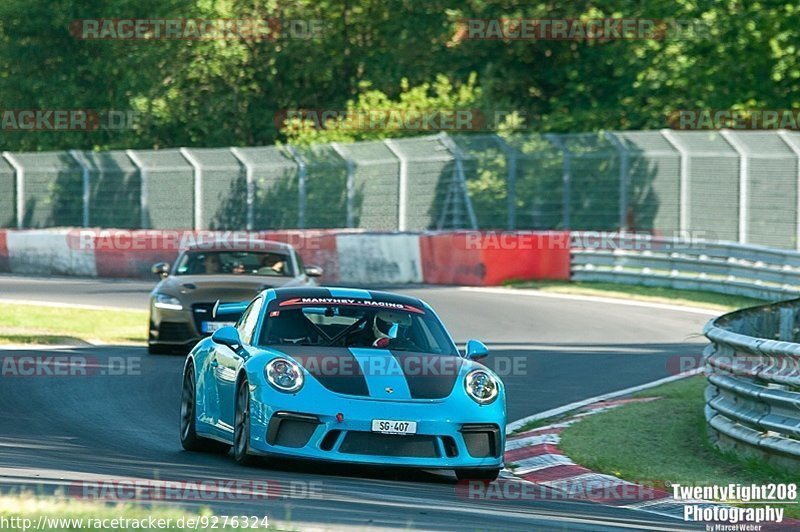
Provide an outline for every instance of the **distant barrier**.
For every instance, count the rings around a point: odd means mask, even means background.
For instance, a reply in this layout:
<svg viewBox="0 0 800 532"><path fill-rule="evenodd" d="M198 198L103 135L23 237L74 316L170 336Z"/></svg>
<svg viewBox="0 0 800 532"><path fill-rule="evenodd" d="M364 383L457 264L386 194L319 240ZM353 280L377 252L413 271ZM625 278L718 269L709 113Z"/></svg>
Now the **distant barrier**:
<svg viewBox="0 0 800 532"><path fill-rule="evenodd" d="M287 242L297 249L305 263L321 266L324 270L323 283L365 285L438 284L495 285L510 280L568 280L570 273L569 232L523 232L503 233L501 238L494 234L474 232L377 233L348 230L271 231L245 232L66 229L0 231L0 271L34 275L68 275L109 278L152 278L151 267L156 261L174 262L180 249L194 243L209 243L216 240L232 243L254 238Z"/></svg>

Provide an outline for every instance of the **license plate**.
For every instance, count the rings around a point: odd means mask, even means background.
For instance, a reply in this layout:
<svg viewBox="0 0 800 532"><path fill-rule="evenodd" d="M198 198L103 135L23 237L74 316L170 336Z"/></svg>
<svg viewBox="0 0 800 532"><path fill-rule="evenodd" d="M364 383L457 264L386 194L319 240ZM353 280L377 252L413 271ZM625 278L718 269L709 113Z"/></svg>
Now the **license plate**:
<svg viewBox="0 0 800 532"><path fill-rule="evenodd" d="M372 420L372 431L385 434L396 434L405 435L416 434L417 430L417 422L413 421L381 420L375 419L377 420Z"/></svg>
<svg viewBox="0 0 800 532"><path fill-rule="evenodd" d="M203 333L212 333L219 329L223 327L231 326L235 325L235 322L210 322L202 322L201 328Z"/></svg>

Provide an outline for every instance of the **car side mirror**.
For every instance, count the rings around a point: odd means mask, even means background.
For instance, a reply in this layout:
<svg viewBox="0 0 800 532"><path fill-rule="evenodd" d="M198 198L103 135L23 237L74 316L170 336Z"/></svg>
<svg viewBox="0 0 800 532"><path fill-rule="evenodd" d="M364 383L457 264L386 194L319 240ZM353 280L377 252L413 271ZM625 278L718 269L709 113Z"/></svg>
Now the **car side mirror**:
<svg viewBox="0 0 800 532"><path fill-rule="evenodd" d="M479 360L484 358L489 355L489 350L486 345L481 342L477 340L472 339L467 342L466 353L467 357L471 360Z"/></svg>
<svg viewBox="0 0 800 532"><path fill-rule="evenodd" d="M152 273L158 275L162 278L166 278L169 274L170 264L166 262L160 262L153 265L152 269Z"/></svg>
<svg viewBox="0 0 800 532"><path fill-rule="evenodd" d="M305 274L309 277L321 277L323 274L323 269L318 266L310 265L305 267Z"/></svg>
<svg viewBox="0 0 800 532"><path fill-rule="evenodd" d="M227 326L219 329L212 334L212 341L218 344L224 345L235 351L239 349L242 345L242 343L237 329L231 326Z"/></svg>

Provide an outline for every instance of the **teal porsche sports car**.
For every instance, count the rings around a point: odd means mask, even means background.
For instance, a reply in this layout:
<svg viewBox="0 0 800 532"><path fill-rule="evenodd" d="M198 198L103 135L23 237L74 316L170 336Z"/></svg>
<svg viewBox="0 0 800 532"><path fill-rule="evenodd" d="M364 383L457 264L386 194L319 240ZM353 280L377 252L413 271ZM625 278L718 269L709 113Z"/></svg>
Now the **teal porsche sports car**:
<svg viewBox="0 0 800 532"><path fill-rule="evenodd" d="M471 339L462 355L432 308L417 298L383 292L336 288L282 288L265 290L250 302L238 304L241 315L236 326L221 328L195 345L185 361L181 406L180 439L185 450L227 453L232 446L235 461L249 464L257 455L274 461L283 457L350 463L452 469L459 479L495 479L503 466L506 414L504 385L498 376L480 362L489 352L482 343ZM230 313L237 304L227 304L223 310Z"/></svg>

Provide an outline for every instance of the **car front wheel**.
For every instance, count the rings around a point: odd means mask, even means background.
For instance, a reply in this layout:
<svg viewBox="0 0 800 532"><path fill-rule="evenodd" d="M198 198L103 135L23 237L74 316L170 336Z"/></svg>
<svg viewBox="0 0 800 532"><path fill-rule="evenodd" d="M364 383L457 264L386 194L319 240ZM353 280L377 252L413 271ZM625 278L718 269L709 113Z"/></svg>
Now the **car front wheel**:
<svg viewBox="0 0 800 532"><path fill-rule="evenodd" d="M195 410L196 402L196 387L194 369L193 364L188 364L184 376L182 389L180 419L180 439L182 447L187 451L200 452L209 452L221 454L226 454L230 449L230 445L198 436L196 432L196 414Z"/></svg>
<svg viewBox="0 0 800 532"><path fill-rule="evenodd" d="M249 454L250 448L250 396L248 384L246 380L242 380L237 389L235 413L234 426L234 458L236 462L242 465L251 465L254 461L254 457Z"/></svg>

